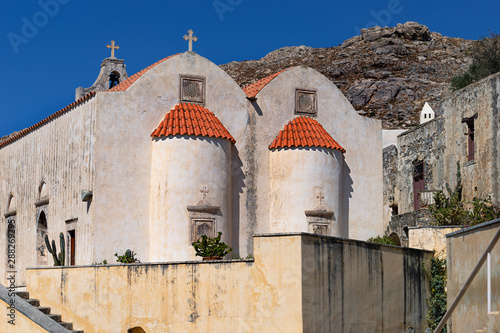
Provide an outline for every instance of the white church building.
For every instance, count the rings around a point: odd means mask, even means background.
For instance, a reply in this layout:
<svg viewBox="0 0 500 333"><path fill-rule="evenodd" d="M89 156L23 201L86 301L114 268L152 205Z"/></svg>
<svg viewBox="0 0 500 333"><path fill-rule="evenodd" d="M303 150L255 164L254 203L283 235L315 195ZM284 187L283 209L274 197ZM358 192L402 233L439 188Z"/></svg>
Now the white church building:
<svg viewBox="0 0 500 333"><path fill-rule="evenodd" d="M0 283L5 284L8 270L17 271L17 283L23 286L25 268L54 264L42 240L45 233L58 242L59 232L67 236L67 265L87 265L105 260L114 262L114 253L132 249L142 262L158 262L196 259L191 243L203 234L215 236L218 231L223 232L223 240L242 256L253 253L253 236L257 234L303 232L364 240L384 233L383 212L382 149L381 121L360 116L336 86L319 72L304 66L289 68L258 81L242 89L224 70L196 53L190 51L168 57L129 77L121 60L110 58L105 60L96 84L106 88L77 89L77 101L0 144L0 209L4 218L0 228ZM8 239L15 239L16 256L15 267L9 265Z"/></svg>

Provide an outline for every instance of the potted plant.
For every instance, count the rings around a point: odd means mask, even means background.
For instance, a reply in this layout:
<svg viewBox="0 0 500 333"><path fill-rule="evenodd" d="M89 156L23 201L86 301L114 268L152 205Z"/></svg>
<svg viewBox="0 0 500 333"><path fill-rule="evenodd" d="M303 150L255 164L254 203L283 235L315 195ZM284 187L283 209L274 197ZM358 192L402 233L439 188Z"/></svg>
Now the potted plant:
<svg viewBox="0 0 500 333"><path fill-rule="evenodd" d="M218 235L214 238L209 238L205 235L201 235L203 236L192 244L196 252L196 256L201 256L205 260L220 260L226 255L233 251L228 245L221 241L222 232L218 232Z"/></svg>
<svg viewBox="0 0 500 333"><path fill-rule="evenodd" d="M135 252L130 250L131 249L127 249L123 255L119 255L116 253L113 255L117 257L116 261L122 263L126 264L129 263L139 263L140 261L136 258L136 254Z"/></svg>

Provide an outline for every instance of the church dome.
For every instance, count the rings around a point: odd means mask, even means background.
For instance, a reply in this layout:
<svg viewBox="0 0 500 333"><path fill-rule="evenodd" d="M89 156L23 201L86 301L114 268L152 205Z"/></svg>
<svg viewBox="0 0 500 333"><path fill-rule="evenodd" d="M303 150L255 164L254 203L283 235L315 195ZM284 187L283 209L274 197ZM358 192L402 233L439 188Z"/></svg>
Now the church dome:
<svg viewBox="0 0 500 333"><path fill-rule="evenodd" d="M328 133L318 121L309 117L301 116L293 119L280 131L278 135L269 147L269 149L287 148L296 147L320 147L338 150L345 154L346 150L337 143Z"/></svg>
<svg viewBox="0 0 500 333"><path fill-rule="evenodd" d="M174 106L165 116L165 117L151 135L153 137L159 137L181 135L199 136L226 139L234 143L237 142L216 116L210 111L201 105L188 103L182 103Z"/></svg>

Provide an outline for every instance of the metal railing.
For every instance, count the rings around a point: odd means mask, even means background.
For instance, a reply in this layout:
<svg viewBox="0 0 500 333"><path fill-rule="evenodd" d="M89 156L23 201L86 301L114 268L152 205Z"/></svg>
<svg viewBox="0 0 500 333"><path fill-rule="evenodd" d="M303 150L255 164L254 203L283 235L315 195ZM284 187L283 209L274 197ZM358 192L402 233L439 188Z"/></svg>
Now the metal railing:
<svg viewBox="0 0 500 333"><path fill-rule="evenodd" d="M465 283L460 290L454 300L441 320L438 325L434 332L435 333L440 333L446 323L461 300L484 263L495 246L497 242L500 237L500 227L499 227L493 238L488 245L468 278Z"/></svg>

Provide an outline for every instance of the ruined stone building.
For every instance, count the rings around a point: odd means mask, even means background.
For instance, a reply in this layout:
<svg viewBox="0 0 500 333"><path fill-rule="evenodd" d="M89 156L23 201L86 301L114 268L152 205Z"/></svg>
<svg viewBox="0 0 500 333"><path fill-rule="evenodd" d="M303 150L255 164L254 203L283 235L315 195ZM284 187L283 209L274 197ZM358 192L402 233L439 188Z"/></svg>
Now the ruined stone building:
<svg viewBox="0 0 500 333"><path fill-rule="evenodd" d="M253 253L252 236L264 233L307 232L365 240L382 233L382 139L380 122L360 116L335 85L317 71L303 66L290 68L263 79L243 89L218 66L192 51L167 57L128 78L123 61L109 58L103 62L99 78L90 89L77 88L75 102L0 144L0 207L4 222L0 226L0 273L4 283L7 261L7 240L8 224L15 225L16 265L19 285L24 284L24 268L53 264L42 239L45 234L56 241L61 231L67 237L67 265L85 265L106 260L114 263L113 253L133 249L142 262L195 259L191 242L204 234L212 236L221 231L225 242L242 256ZM465 118L478 111L464 109ZM409 195L403 190L398 196L405 199ZM409 206L401 201L402 212Z"/></svg>
<svg viewBox="0 0 500 333"><path fill-rule="evenodd" d="M386 222L389 226L389 233L395 232L402 239L407 238L407 227L429 222L429 213L426 207L433 202L433 196L436 191L446 191L446 183L452 189L456 187L458 171L460 170L463 199L467 202L472 202L473 198L485 199L491 197L493 203L498 204L500 199L499 184L499 173L500 163L498 152L500 148L499 132L500 75L497 73L455 92L447 94L441 103L435 118L403 133L398 136L397 146L389 146L384 149L384 210L394 212L392 218L386 214Z"/></svg>

